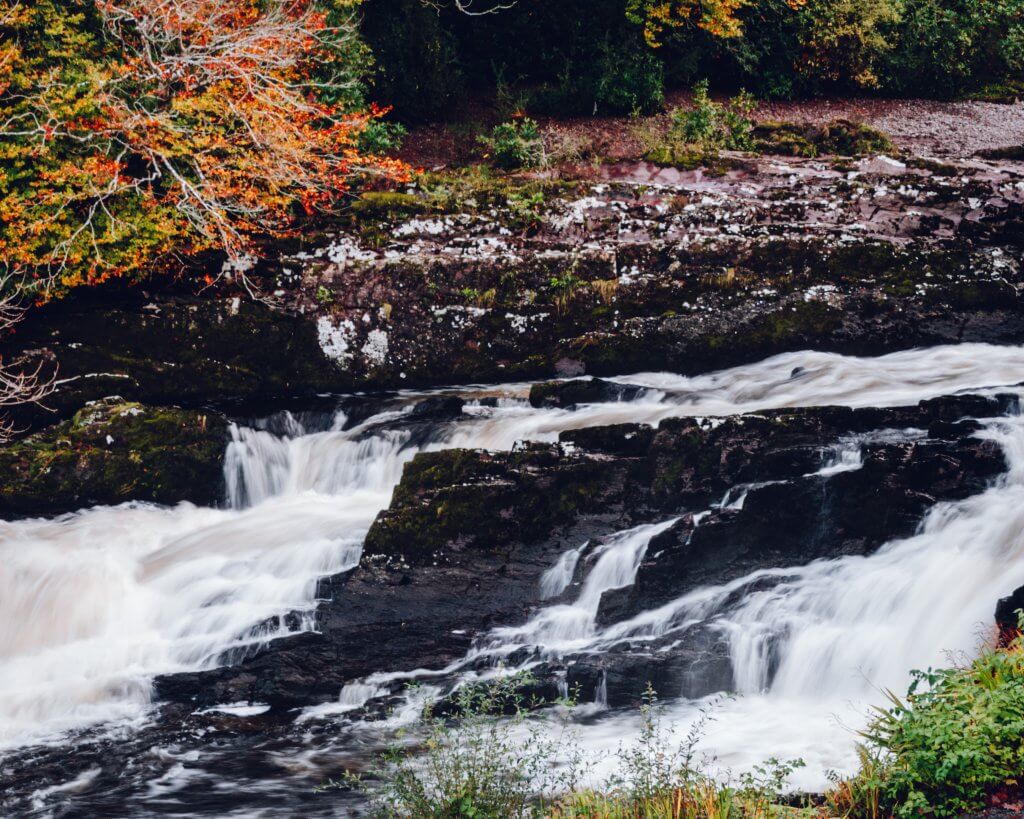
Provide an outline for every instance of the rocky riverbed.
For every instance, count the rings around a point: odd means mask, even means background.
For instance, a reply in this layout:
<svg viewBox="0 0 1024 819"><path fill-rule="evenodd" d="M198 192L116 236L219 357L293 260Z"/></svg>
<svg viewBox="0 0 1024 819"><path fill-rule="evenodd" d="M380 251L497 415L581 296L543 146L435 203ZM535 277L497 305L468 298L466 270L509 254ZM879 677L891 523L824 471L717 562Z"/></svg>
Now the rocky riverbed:
<svg viewBox="0 0 1024 819"><path fill-rule="evenodd" d="M446 171L427 174L405 191L364 193L345 216L274 252L245 272L259 299L219 285L196 294L174 284L65 300L36 310L4 346L4 359L56 374L56 391L45 406L17 409L18 440L0 450L4 619L26 623L39 602L4 590L38 588L55 615L32 628L33 652L0 628L8 658L1 680L0 808L10 816L354 815L360 796L312 791L345 768L363 770L430 697L442 700L458 685L510 669L530 669L543 701L573 689L592 707L583 724L618 726L649 683L684 711L719 691L746 695L722 720L764 720L779 743L794 735L816 776L850 761L852 743L807 716L867 701L875 684L900 686L908 669L967 644L1024 579L1013 549L1020 500L1024 166L1015 160L902 152L888 156L796 158L724 155L714 167L687 170L634 160L605 163L583 175ZM740 766L765 743L722 731L714 749ZM814 642L831 634L842 652Z"/></svg>

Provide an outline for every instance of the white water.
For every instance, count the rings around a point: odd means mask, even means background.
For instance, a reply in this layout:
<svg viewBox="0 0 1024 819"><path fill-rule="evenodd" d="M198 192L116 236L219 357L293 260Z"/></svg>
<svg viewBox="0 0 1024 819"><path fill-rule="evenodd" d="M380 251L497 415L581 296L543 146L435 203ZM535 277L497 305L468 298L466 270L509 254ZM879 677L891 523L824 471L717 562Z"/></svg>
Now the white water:
<svg viewBox="0 0 1024 819"><path fill-rule="evenodd" d="M395 419L392 412L346 432L340 416L328 431L308 434L296 425L285 438L257 429L236 429L225 463L232 508L160 507L137 504L93 509L58 519L0 523L0 745L58 739L67 729L145 716L152 677L169 671L205 668L268 639L284 627L259 624L291 611L313 612L317 579L356 564L365 532L414 453L401 430L365 435L371 422ZM1005 483L978 498L936 509L920 537L891 545L872 558L835 560L788 572L785 584L750 596L742 608L719 616L721 628L731 632L739 682L751 695L722 712L709 739L725 760L786 756L787 739L816 771L847 754L852 737L827 722L829 713L854 715L874 684L900 685L908 668L942 661L942 650L971 650L978 625L990 619L993 601L1024 581L1017 568L1024 517L1024 432L1016 420L993 426L990 433L1006 447L1015 466ZM440 428L430 448L461 446L507 449L520 439L554 440L560 430L627 421L655 423L669 416L723 414L774 407L827 404L895 406L946 393L1024 382L1024 349L962 345L863 359L816 353L792 354L694 379L652 373L621 379L651 388L635 401L582 407L577 411L535 410L509 397L496 408L470 407L470 418ZM603 631L595 628L593 614L602 591L629 583L657 526L609 538L595 555L576 602L541 611L531 624L495 636L500 644L537 643L552 651L651 636L715 613L724 590L711 588ZM763 646L769 634L784 636L784 660L771 690L764 696ZM571 582L573 566L564 565L551 587ZM341 711L367 695L364 689L351 688ZM751 733L751 720L762 720L773 729ZM857 468L839 457L836 468Z"/></svg>
<svg viewBox="0 0 1024 819"><path fill-rule="evenodd" d="M871 704L884 703L883 691L904 692L913 670L940 666L973 654L992 637L994 602L1024 584L1024 416L990 420L981 435L997 442L1006 454L1010 470L988 490L963 501L937 504L927 515L915 536L890 542L871 555L816 561L804 566L759 571L718 587L703 587L667 604L601 630L593 628L600 590L626 586L627 567L640 561L649 539L675 521L638 527L611 538L605 556L614 556L617 570L595 563L576 602L541 609L525 626L493 630L483 652L497 658L529 645L546 657L585 653L600 654L619 643L635 644L685 633L689 628L710 623L728 639L738 697L672 704L668 718L682 726L682 734L714 700L701 748L721 771L749 769L767 758L802 758L809 764L791 779L792 786L809 790L826 788L828 770L855 770L855 730L865 726ZM617 716L582 735L594 758L606 760L597 771L614 772L614 751L639 728L635 714ZM748 592L737 607L726 607L740 589L767 578L779 580L773 587ZM840 453L835 467L850 468Z"/></svg>

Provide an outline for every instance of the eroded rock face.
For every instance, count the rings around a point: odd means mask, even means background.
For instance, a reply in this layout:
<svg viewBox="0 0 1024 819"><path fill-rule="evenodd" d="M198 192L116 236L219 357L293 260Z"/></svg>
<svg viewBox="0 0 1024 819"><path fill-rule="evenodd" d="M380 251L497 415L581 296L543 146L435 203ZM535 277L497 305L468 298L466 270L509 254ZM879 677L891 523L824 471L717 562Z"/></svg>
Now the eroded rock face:
<svg viewBox="0 0 1024 819"><path fill-rule="evenodd" d="M975 422L955 423L965 414L981 417L1004 413L1013 399L954 397L896 409L802 409L728 418L716 423L681 418L663 422L658 429L629 424L563 433L560 444L531 444L508 454L460 450L420 454L408 464L390 505L371 527L359 567L322 583L318 634L285 638L234 667L164 678L156 682L159 697L198 705L251 699L284 708L333 700L342 685L374 672L443 667L465 656L477 637L496 625L524 623L541 599L538 579L566 550L639 524L680 518L650 544L634 585L602 596L598 624L619 622L699 586L725 583L762 568L800 565L817 558L869 553L891 538L910 534L933 503L976 493L1005 468L1003 455L992 442L972 437ZM553 693L558 678L590 687L603 678L611 703L639 696L648 680L673 680L692 697L731 687L723 642L708 630L696 629L666 656L648 642L621 646L597 660L576 657L540 668L545 693ZM861 451L862 463L844 470L829 470L839 445ZM595 552L592 547L580 557L579 575ZM870 436L853 445L850 436L871 431ZM738 490L746 492L744 503L736 504ZM693 513L706 510L698 526Z"/></svg>
<svg viewBox="0 0 1024 819"><path fill-rule="evenodd" d="M170 504L185 501L214 506L223 498L223 457L228 437L226 420L218 413L148 406L116 399L88 405L71 419L0 449L0 517L51 515L99 504L114 504L135 500Z"/></svg>
<svg viewBox="0 0 1024 819"><path fill-rule="evenodd" d="M256 402L328 392L619 373L661 369L689 375L806 347L862 355L957 341L1019 342L1024 336L1020 260L1024 236L1024 173L1020 166L965 161L940 165L878 158L837 169L829 161L762 158L720 177L637 165L608 167L604 183L519 180L461 181L368 199L351 217L308 237L306 251L282 248L250 275L271 295L272 306L220 290L197 297L158 291L83 296L47 307L28 319L2 351L6 360L60 367L61 389L52 403L67 418L88 401L114 393L146 403ZM48 418L25 410L18 422L36 427Z"/></svg>

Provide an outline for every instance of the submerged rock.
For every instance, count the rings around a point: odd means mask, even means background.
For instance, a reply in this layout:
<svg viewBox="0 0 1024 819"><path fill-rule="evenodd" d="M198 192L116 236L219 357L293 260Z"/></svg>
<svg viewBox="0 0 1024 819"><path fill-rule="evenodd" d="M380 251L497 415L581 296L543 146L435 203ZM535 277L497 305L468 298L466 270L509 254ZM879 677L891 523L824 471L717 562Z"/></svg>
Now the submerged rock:
<svg viewBox="0 0 1024 819"><path fill-rule="evenodd" d="M643 391L641 387L609 381L598 378L563 381L542 382L532 386L529 393L529 403L535 408L549 407L568 408L581 404L632 400Z"/></svg>
<svg viewBox="0 0 1024 819"><path fill-rule="evenodd" d="M88 405L69 420L0 449L0 516L9 517L58 514L87 506L116 504L131 500L172 504L183 501L214 506L223 496L222 462L227 441L227 422L221 414L168 407L154 407L113 399Z"/></svg>

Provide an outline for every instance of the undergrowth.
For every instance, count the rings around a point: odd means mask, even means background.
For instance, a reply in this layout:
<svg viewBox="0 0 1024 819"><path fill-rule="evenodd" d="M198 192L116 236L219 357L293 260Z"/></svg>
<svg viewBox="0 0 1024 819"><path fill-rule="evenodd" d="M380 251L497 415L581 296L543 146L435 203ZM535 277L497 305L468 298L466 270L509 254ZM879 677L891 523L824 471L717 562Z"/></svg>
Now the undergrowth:
<svg viewBox="0 0 1024 819"><path fill-rule="evenodd" d="M721 150L754 151L752 114L757 104L752 96L742 91L725 104L716 102L710 98L707 80L695 85L691 106L687 108L676 108L671 111L668 130L663 134L637 133L647 147L645 158L656 163L689 167L716 157Z"/></svg>
<svg viewBox="0 0 1024 819"><path fill-rule="evenodd" d="M862 736L859 771L852 777L833 776L830 791L813 802L790 795L787 780L804 762L771 760L738 777L711 771L711 760L698 757L697 748L714 708L710 706L680 739L669 723L652 689L648 688L639 711L640 731L636 740L617 749L615 776L594 785L588 774L589 764L568 724L539 716L539 702L526 700L521 691L535 687L535 680L521 674L492 684L465 687L451 696L444 715L428 708L420 728L421 742L396 745L383 756L381 766L368 777L347 776L340 785L365 789L376 816L427 819L778 819L785 817L869 819L958 816L1020 796L1019 777L1024 767L1024 645L1019 635L1009 646L988 650L968 665L916 673L905 698L889 693L890 705L879 709ZM571 714L574 702L562 700L560 714Z"/></svg>
<svg viewBox="0 0 1024 819"><path fill-rule="evenodd" d="M979 658L962 667L917 672L906 696L901 698L889 692L890 706L880 710L864 734L860 772L849 780L838 780L828 796L834 814L846 817L939 817L959 815L980 809L989 798L1004 796L1017 789L1024 769L1024 645L1019 635L1009 646L985 651Z"/></svg>

